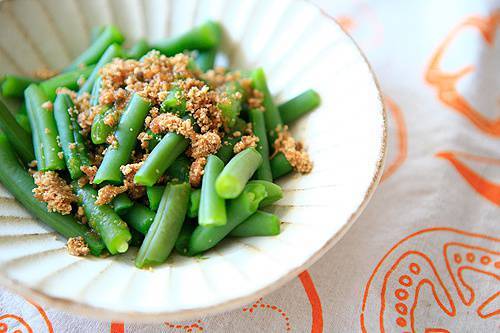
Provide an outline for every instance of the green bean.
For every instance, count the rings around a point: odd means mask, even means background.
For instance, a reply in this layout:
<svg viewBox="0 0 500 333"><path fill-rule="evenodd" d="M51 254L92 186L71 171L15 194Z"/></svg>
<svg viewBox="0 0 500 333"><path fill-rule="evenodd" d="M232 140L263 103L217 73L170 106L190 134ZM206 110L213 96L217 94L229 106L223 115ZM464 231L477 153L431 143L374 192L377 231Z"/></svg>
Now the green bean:
<svg viewBox="0 0 500 333"><path fill-rule="evenodd" d="M160 142L149 155L134 177L134 182L141 185L151 186L154 185L167 169L174 161L188 146L188 140L184 137L176 133L171 132L166 134Z"/></svg>
<svg viewBox="0 0 500 333"><path fill-rule="evenodd" d="M142 99L139 95L133 94L131 99L119 122L115 135L117 146L109 146L102 162L95 176L94 183L99 184L105 181L119 183L122 179L122 175L120 170L120 166L125 164L129 161L131 153L136 143L137 136L144 125L144 121L151 106L150 102Z"/></svg>
<svg viewBox="0 0 500 333"><path fill-rule="evenodd" d="M63 87L67 88L71 90L75 90L79 88L79 80L82 78L87 79L93 70L95 66L92 65L81 69L76 69L72 71L60 74L44 81L39 84L40 88L44 91L50 101L54 100L56 96L57 89Z"/></svg>
<svg viewBox="0 0 500 333"><path fill-rule="evenodd" d="M249 112L250 119L252 123L253 132L259 139L256 149L261 154L263 161L261 165L256 172L256 179L266 180L272 182L273 178L269 161L269 146L267 138L267 134L265 122L264 115L262 111L258 109L250 109Z"/></svg>
<svg viewBox="0 0 500 333"><path fill-rule="evenodd" d="M31 84L39 82L40 81L35 79L14 75L6 75L3 77L3 81L0 86L1 88L1 92L4 97L16 97L20 98L24 96L24 90Z"/></svg>
<svg viewBox="0 0 500 333"><path fill-rule="evenodd" d="M137 41L130 49L124 51L124 56L129 59L139 59L147 53L151 48L149 44L146 39L142 38Z"/></svg>
<svg viewBox="0 0 500 333"><path fill-rule="evenodd" d="M247 122L243 119L239 117L237 117L233 126L231 129L232 132L238 131L242 133L243 133L246 131L247 127Z"/></svg>
<svg viewBox="0 0 500 333"><path fill-rule="evenodd" d="M280 105L278 107L282 120L284 124L289 124L304 115L318 107L320 103L320 96L315 90L309 89L299 95Z"/></svg>
<svg viewBox="0 0 500 333"><path fill-rule="evenodd" d="M158 212L155 217L154 221L147 233L144 241L139 251L135 262L136 266L140 268L162 263L167 259L173 248L178 237L185 219L188 203L190 191L190 185L187 183L179 184L168 184L164 191Z"/></svg>
<svg viewBox="0 0 500 333"><path fill-rule="evenodd" d="M218 45L221 37L221 28L219 24L215 22L209 21L195 28L180 36L162 40L152 44L152 48L158 50L167 56L172 56L185 50L206 50Z"/></svg>
<svg viewBox="0 0 500 333"><path fill-rule="evenodd" d="M187 216L190 218L194 218L198 216L200 204L201 194L201 189L195 189L191 191L189 203L188 207Z"/></svg>
<svg viewBox="0 0 500 333"><path fill-rule="evenodd" d="M227 97L222 101L217 104L218 108L221 110L222 116L224 120L225 125L230 128L234 126L237 118L242 108L242 98L244 91L240 84L236 80L228 82L221 88Z"/></svg>
<svg viewBox="0 0 500 333"><path fill-rule="evenodd" d="M175 249L177 253L181 255L186 256L189 254L189 244L191 236L195 228L195 226L187 221L183 223L183 225L175 243Z"/></svg>
<svg viewBox="0 0 500 333"><path fill-rule="evenodd" d="M89 155L87 148L87 142L83 137L80 125L79 124L76 116L74 116L70 118L72 123L73 133L77 151L82 165L91 165Z"/></svg>
<svg viewBox="0 0 500 333"><path fill-rule="evenodd" d="M90 104L91 106L95 106L99 104L100 91L101 89L102 77L99 75L95 81L92 87L90 100Z"/></svg>
<svg viewBox="0 0 500 333"><path fill-rule="evenodd" d="M48 212L46 204L39 201L33 197L32 191L35 187L33 179L23 167L18 162L12 147L4 134L0 134L0 167L2 171L0 174L0 181L5 187L28 211L42 222L66 238L82 236L90 249L92 254L97 256L103 251L104 245L99 236L89 230L88 227L77 222L73 216L69 215L63 215L53 212Z"/></svg>
<svg viewBox="0 0 500 333"><path fill-rule="evenodd" d="M210 155L207 159L207 163L205 167L202 181L201 194L198 216L198 224L205 226L220 226L226 224L227 221L225 205L225 200L216 193L215 184L217 178L224 168L224 162L214 155Z"/></svg>
<svg viewBox="0 0 500 333"><path fill-rule="evenodd" d="M262 68L258 68L252 72L252 84L253 88L259 91L263 94L264 100L263 98L264 114L265 122L268 133L268 140L270 144L273 144L276 138L276 130L280 128L283 123L278 109L273 102L271 94L267 85L267 82L265 74Z"/></svg>
<svg viewBox="0 0 500 333"><path fill-rule="evenodd" d="M227 201L227 223L222 226L211 226L209 227L198 225L194 231L191 237L189 245L189 254L194 255L210 249L216 245L236 227L257 211L260 202L265 198L267 194L264 186L260 184L247 184L241 194L235 199Z"/></svg>
<svg viewBox="0 0 500 333"><path fill-rule="evenodd" d="M183 154L179 155L168 168L166 173L171 180L176 180L180 182L189 182L189 175L191 163L189 159Z"/></svg>
<svg viewBox="0 0 500 333"><path fill-rule="evenodd" d="M34 142L35 155L38 157L43 155L43 161L39 161L39 170L63 170L65 167L65 163L59 153L62 153L57 140L58 133L53 111L43 107L41 105L48 101L47 97L43 91L39 86L32 84L25 91L25 96L31 125L33 132L37 131L37 143ZM37 155L37 149L39 152Z"/></svg>
<svg viewBox="0 0 500 333"><path fill-rule="evenodd" d="M111 254L122 253L126 252L128 248L128 243L131 239L131 235L126 223L119 217L109 205L96 205L97 191L88 184L80 188L75 180L73 183L73 188L83 207L89 224L102 238L106 247Z"/></svg>
<svg viewBox="0 0 500 333"><path fill-rule="evenodd" d="M132 247L137 247L139 248L141 246L144 239L144 235L134 229L130 229L131 237L129 244Z"/></svg>
<svg viewBox="0 0 500 333"><path fill-rule="evenodd" d="M274 236L280 234L280 220L276 215L269 213L261 211L257 211L234 229L229 233L229 236L236 237L245 237L268 236Z"/></svg>
<svg viewBox="0 0 500 333"><path fill-rule="evenodd" d="M106 50L109 46L115 43L120 44L124 41L124 37L118 29L118 28L112 25L108 25L104 30L90 46L74 60L74 62L67 67L64 71L68 71L76 69L83 65L86 66L91 65L97 63Z"/></svg>
<svg viewBox="0 0 500 333"><path fill-rule="evenodd" d="M114 211L120 215L123 214L130 208L134 205L133 201L130 199L126 193L121 193L113 199L112 204Z"/></svg>
<svg viewBox="0 0 500 333"><path fill-rule="evenodd" d="M97 40L97 39L105 29L107 27L103 26L94 26L91 28L90 35L90 40L91 44Z"/></svg>
<svg viewBox="0 0 500 333"><path fill-rule="evenodd" d="M148 186L146 189L150 209L156 211L157 211L158 208L160 203L163 192L164 192L165 186Z"/></svg>
<svg viewBox="0 0 500 333"><path fill-rule="evenodd" d="M106 119L109 117L113 117L115 124L117 121L119 116L119 112L107 104L106 106L101 107L99 113L96 114L93 120L91 127L91 141L95 144L104 144L109 136L116 130L116 126L111 126L107 124Z"/></svg>
<svg viewBox="0 0 500 333"><path fill-rule="evenodd" d="M147 233L154 220L156 213L145 206L138 203L134 203L132 207L125 211L121 216L126 223L131 227L143 234Z"/></svg>
<svg viewBox="0 0 500 333"><path fill-rule="evenodd" d="M31 134L32 133L29 121L27 114L22 113L18 113L15 115L15 119L18 124L29 134Z"/></svg>
<svg viewBox="0 0 500 333"><path fill-rule="evenodd" d="M279 152L270 161L271 171L272 169L272 174L274 179L277 179L288 174L293 171L293 168L282 152Z"/></svg>
<svg viewBox="0 0 500 333"><path fill-rule="evenodd" d="M250 184L258 184L264 186L266 190L267 194L266 198L260 202L259 207L259 208L263 208L266 207L283 198L283 191L280 186L274 183L268 181L262 180L252 180L247 183Z"/></svg>
<svg viewBox="0 0 500 333"><path fill-rule="evenodd" d="M100 69L113 60L113 59L122 55L122 47L117 44L113 44L108 47L100 58L92 72L87 79L80 89L79 88L78 94L81 95L84 93L91 93L95 82L98 78Z"/></svg>
<svg viewBox="0 0 500 333"><path fill-rule="evenodd" d="M243 190L247 182L253 174L262 163L262 156L253 148L247 148L233 157L225 167L216 180L215 187L218 195L225 199L229 199L236 198Z"/></svg>
<svg viewBox="0 0 500 333"><path fill-rule="evenodd" d="M27 114L29 122L30 127L32 132L32 142L34 149L34 154L37 162L37 166L38 170L43 170L45 167L45 159L43 145L41 139L40 133L37 127L38 122L35 116L34 109L31 105L30 100L26 99L25 104L31 107L27 107Z"/></svg>
<svg viewBox="0 0 500 333"><path fill-rule="evenodd" d="M169 90L165 99L161 104L160 108L162 112L170 112L182 117L186 112L186 99L182 95L182 90L178 86L174 86L173 88Z"/></svg>
<svg viewBox="0 0 500 333"><path fill-rule="evenodd" d="M205 72L211 69L213 69L215 63L215 59L217 54L217 48L211 48L211 49L200 51L195 59L195 61L201 71Z"/></svg>
<svg viewBox="0 0 500 333"><path fill-rule="evenodd" d="M58 130L59 136L59 140L64 156L65 162L71 178L74 180L80 178L83 174L80 167L83 166L78 149L76 149L75 134L75 130L79 136L81 135L77 129L73 128L73 123L71 118L74 118L72 109L74 106L71 97L66 94L58 94L54 104L54 115Z"/></svg>
<svg viewBox="0 0 500 333"><path fill-rule="evenodd" d="M217 153L216 154L226 165L234 155L234 147L236 143L240 141L241 137L232 138L234 137L227 137L229 138L224 138L221 147Z"/></svg>
<svg viewBox="0 0 500 333"><path fill-rule="evenodd" d="M26 131L17 123L15 118L7 108L4 103L0 101L0 128L5 134L13 146L15 150L19 155L24 162L28 163L35 159L33 147L31 138L28 132Z"/></svg>

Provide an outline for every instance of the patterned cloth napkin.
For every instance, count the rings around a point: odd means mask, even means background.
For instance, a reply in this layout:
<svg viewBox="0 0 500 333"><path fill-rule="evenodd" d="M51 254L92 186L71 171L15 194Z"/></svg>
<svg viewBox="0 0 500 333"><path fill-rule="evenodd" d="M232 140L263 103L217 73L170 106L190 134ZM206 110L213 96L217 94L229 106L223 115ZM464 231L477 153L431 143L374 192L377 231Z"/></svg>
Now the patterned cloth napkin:
<svg viewBox="0 0 500 333"><path fill-rule="evenodd" d="M363 214L341 241L318 262L280 290L232 312L188 322L171 322L153 325L101 322L78 317L47 307L40 306L0 288L0 333L49 332L296 332L494 332L500 324L500 94L500 7L497 1L464 0L434 1L316 1L351 34L370 60L384 93L389 121L389 154L382 183Z"/></svg>

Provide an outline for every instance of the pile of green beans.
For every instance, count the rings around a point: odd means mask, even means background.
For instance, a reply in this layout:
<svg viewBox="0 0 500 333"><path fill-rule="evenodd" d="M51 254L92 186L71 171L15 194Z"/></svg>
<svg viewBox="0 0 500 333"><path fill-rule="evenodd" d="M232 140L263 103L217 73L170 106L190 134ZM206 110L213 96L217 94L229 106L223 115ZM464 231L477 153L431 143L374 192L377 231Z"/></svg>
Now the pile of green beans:
<svg viewBox="0 0 500 333"><path fill-rule="evenodd" d="M198 255L214 247L227 237L251 237L274 236L280 234L280 218L269 211L270 206L283 197L283 189L273 181L293 171L293 167L283 153L274 151L274 143L281 129L319 106L320 96L313 90L308 90L277 107L273 100L264 70L259 68L241 75L252 84L244 84L242 80L227 80L215 85L201 73L214 69L223 30L218 23L209 21L181 35L150 43L144 38L132 44L124 44L124 37L118 28L112 25L92 28L91 45L60 73L45 80L9 74L0 78L0 94L22 107L13 112L0 100L0 181L33 215L65 237L82 237L93 255L98 256L105 251L112 255L124 253L132 246L140 248L134 264L140 268L163 264L173 251L185 256ZM219 128L222 145L207 156L199 181L193 181L191 172L195 144L190 148L191 140L176 132L153 133L147 120L154 113L171 113L185 120L190 119L197 136L205 131L192 106L182 81L172 80L156 99L140 91L134 92L124 84L119 88L126 88L131 92L120 102L106 104L102 87L105 80L103 68L117 58L143 61L151 49L170 57L182 52L189 53L187 68L192 74L182 74L182 79L194 75L220 98L213 102L224 125ZM33 159L39 172L53 171L71 186L75 195L72 216L47 211L47 204L33 198L34 181L27 168L34 168ZM126 193L120 187L105 204L98 201L102 189L131 184ZM78 109L81 101L87 99L93 113L90 119L80 118ZM256 144L241 149L237 146L246 134L256 136ZM121 167L129 163L138 163L136 173L124 178ZM251 103L252 89L263 95L262 107L256 107ZM74 216L83 212L88 223L83 225ZM146 142L137 142L140 132ZM113 116L113 125L106 120ZM96 170L95 177L88 173ZM102 160L97 158L102 151Z"/></svg>

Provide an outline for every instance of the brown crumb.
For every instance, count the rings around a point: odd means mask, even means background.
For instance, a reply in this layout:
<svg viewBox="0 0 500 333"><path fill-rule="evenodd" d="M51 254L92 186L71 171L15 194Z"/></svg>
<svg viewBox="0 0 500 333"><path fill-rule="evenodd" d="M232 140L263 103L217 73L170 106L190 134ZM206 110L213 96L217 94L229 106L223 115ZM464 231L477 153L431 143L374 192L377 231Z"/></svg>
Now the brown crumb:
<svg viewBox="0 0 500 333"><path fill-rule="evenodd" d="M51 101L47 101L45 102L40 106L43 108L47 110L52 111L53 109L53 105Z"/></svg>
<svg viewBox="0 0 500 333"><path fill-rule="evenodd" d="M243 136L240 141L236 143L233 149L234 153L236 154L248 148L252 147L256 147L257 143L259 142L259 138L255 136Z"/></svg>
<svg viewBox="0 0 500 333"><path fill-rule="evenodd" d="M46 68L36 70L33 74L34 76L35 77L41 80L46 80L58 74L59 72L55 70L46 69Z"/></svg>
<svg viewBox="0 0 500 333"><path fill-rule="evenodd" d="M232 136L236 138L237 137L241 137L242 133L240 131L236 131L232 133Z"/></svg>
<svg viewBox="0 0 500 333"><path fill-rule="evenodd" d="M85 256L89 254L90 250L84 240L81 236L76 236L78 237L70 237L67 242L67 247L69 254L73 255L74 256Z"/></svg>
<svg viewBox="0 0 500 333"><path fill-rule="evenodd" d="M44 128L45 135L46 134L50 134L51 133L49 128Z"/></svg>
<svg viewBox="0 0 500 333"><path fill-rule="evenodd" d="M140 132L137 138L141 143L141 148L146 149L149 147L149 143L153 136L145 132Z"/></svg>
<svg viewBox="0 0 500 333"><path fill-rule="evenodd" d="M204 168L208 160L204 157L200 157L195 160L191 165L189 173L189 180L192 187L199 187L201 184L202 177L204 173Z"/></svg>
<svg viewBox="0 0 500 333"><path fill-rule="evenodd" d="M84 209L82 206L78 206L78 207L77 211L75 215L78 220L83 224L87 224L88 221L87 220Z"/></svg>
<svg viewBox="0 0 500 333"><path fill-rule="evenodd" d="M93 185L93 181L97 172L97 168L96 166L92 166L84 165L80 167L80 169L88 178L89 183Z"/></svg>
<svg viewBox="0 0 500 333"><path fill-rule="evenodd" d="M204 134L199 134L195 136L195 137L192 141L191 152L191 156L195 159L202 157L206 157L211 154L216 153L219 149L221 145L221 137L217 134L213 132L208 132Z"/></svg>
<svg viewBox="0 0 500 333"><path fill-rule="evenodd" d="M37 186L33 189L34 197L39 201L47 203L47 208L49 212L58 212L64 215L70 214L72 209L71 204L77 201L77 197L73 194L71 187L54 171L50 171L44 172L40 171L33 174L34 181Z"/></svg>
<svg viewBox="0 0 500 333"><path fill-rule="evenodd" d="M277 131L278 137L274 143L274 155L278 153L278 152L282 152L295 170L301 173L307 173L311 172L313 165L308 155L304 150L302 142L297 142L290 134L288 131L288 127L285 125L281 130Z"/></svg>
<svg viewBox="0 0 500 333"><path fill-rule="evenodd" d="M99 188L97 199L95 203L97 205L102 205L110 203L116 196L126 191L127 191L128 187L124 185L120 186L107 185L100 189Z"/></svg>
<svg viewBox="0 0 500 333"><path fill-rule="evenodd" d="M110 134L106 139L106 142L114 149L116 149L118 145L118 142L116 136L114 134Z"/></svg>
<svg viewBox="0 0 500 333"><path fill-rule="evenodd" d="M28 165L29 168L36 168L37 166L37 160L32 160Z"/></svg>
<svg viewBox="0 0 500 333"><path fill-rule="evenodd" d="M128 193L132 199L137 199L142 197L145 193L145 187L143 186L136 185L133 180L135 175L144 163L143 161L136 163L132 163L125 165L120 166L120 170L124 176L124 184L128 189Z"/></svg>
<svg viewBox="0 0 500 333"><path fill-rule="evenodd" d="M256 89L252 89L250 95L248 99L248 104L249 108L253 109L257 109L263 111L264 111L263 102L264 97L263 93Z"/></svg>
<svg viewBox="0 0 500 333"><path fill-rule="evenodd" d="M74 149L76 149L76 144L74 143L70 143L69 146L69 148L73 150Z"/></svg>
<svg viewBox="0 0 500 333"><path fill-rule="evenodd" d="M64 157L64 156L63 152L58 152L58 154L57 154L59 159L61 159L61 161Z"/></svg>

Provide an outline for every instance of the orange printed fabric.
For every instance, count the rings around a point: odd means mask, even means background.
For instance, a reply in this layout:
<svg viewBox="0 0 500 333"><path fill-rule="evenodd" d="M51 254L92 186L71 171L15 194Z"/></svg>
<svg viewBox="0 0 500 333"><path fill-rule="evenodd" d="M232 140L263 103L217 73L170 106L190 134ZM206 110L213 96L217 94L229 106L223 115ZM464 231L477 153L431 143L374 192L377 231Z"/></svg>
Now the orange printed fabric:
<svg viewBox="0 0 500 333"><path fill-rule="evenodd" d="M389 152L381 185L362 215L341 241L318 262L278 291L228 313L181 322L168 322L152 325L137 325L126 321L106 322L84 319L42 306L0 288L0 333L50 332L100 332L104 333L165 332L415 332L497 332L500 314L500 5L496 1L468 0L420 1L317 0L318 4L350 33L368 58L380 83L388 116Z"/></svg>

